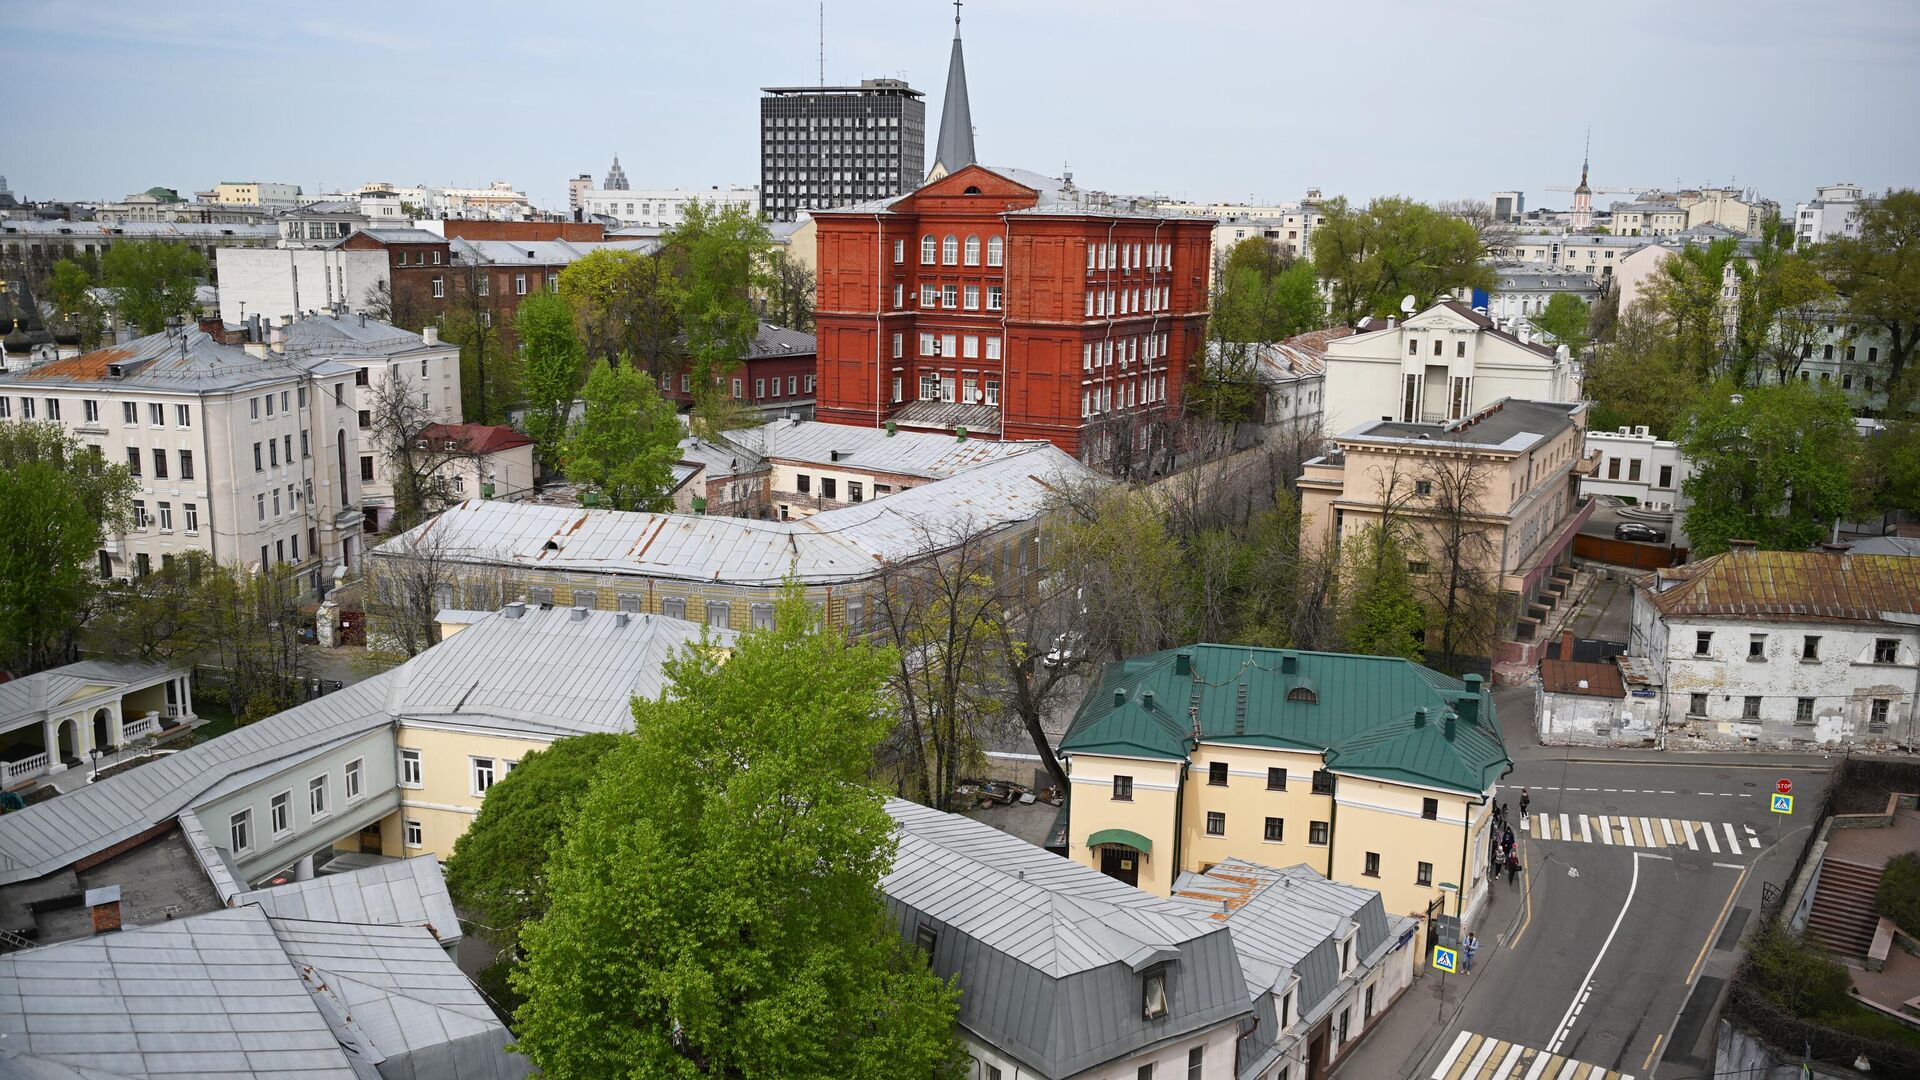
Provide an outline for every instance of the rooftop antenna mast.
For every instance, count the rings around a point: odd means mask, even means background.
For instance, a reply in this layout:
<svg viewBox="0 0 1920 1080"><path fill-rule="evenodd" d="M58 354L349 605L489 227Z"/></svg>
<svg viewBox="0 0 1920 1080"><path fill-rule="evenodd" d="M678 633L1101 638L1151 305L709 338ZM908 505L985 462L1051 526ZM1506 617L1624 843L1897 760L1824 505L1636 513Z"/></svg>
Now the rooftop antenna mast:
<svg viewBox="0 0 1920 1080"><path fill-rule="evenodd" d="M819 84L823 89L825 85L824 68L824 0L821 0L818 6L819 32Z"/></svg>

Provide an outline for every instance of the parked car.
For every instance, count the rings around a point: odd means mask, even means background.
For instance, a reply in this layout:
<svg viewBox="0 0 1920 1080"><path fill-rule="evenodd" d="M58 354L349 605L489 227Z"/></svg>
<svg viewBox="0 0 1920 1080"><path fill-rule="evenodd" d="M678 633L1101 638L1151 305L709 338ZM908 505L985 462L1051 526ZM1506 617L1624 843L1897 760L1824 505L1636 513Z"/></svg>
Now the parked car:
<svg viewBox="0 0 1920 1080"><path fill-rule="evenodd" d="M1643 524L1631 522L1624 522L1617 525L1614 531L1615 538L1622 540L1661 543L1667 542L1668 537L1666 533Z"/></svg>

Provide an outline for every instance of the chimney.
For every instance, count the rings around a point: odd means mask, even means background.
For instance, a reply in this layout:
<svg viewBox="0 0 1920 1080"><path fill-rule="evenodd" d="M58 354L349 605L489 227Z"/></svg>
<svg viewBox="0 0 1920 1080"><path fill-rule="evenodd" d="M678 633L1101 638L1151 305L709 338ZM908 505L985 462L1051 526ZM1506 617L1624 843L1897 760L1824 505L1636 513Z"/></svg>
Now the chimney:
<svg viewBox="0 0 1920 1080"><path fill-rule="evenodd" d="M366 316L364 312L358 314L358 318L359 326L363 328L366 326Z"/></svg>
<svg viewBox="0 0 1920 1080"><path fill-rule="evenodd" d="M1413 719L1413 726L1417 729L1423 728L1427 722L1428 716L1428 710L1425 706L1416 708Z"/></svg>
<svg viewBox="0 0 1920 1080"><path fill-rule="evenodd" d="M109 885L86 890L83 900L90 910L93 931L95 935L118 931L122 928L121 899L121 887L117 885Z"/></svg>
<svg viewBox="0 0 1920 1080"><path fill-rule="evenodd" d="M1455 711L1470 724L1477 723L1482 685L1482 678L1477 674L1469 674L1464 677L1466 695L1459 699L1455 705Z"/></svg>
<svg viewBox="0 0 1920 1080"><path fill-rule="evenodd" d="M1574 634L1570 629L1563 632L1560 644L1560 652L1558 658L1564 661L1573 660Z"/></svg>
<svg viewBox="0 0 1920 1080"><path fill-rule="evenodd" d="M422 334L423 343L428 346L437 346L440 342L439 328L436 326L428 326L423 329Z"/></svg>
<svg viewBox="0 0 1920 1080"><path fill-rule="evenodd" d="M584 606L576 605L569 608L569 621L574 622L581 622L587 619L588 609Z"/></svg>
<svg viewBox="0 0 1920 1080"><path fill-rule="evenodd" d="M1281 665L1280 670L1282 674L1294 674L1297 670L1297 656L1291 652L1283 652L1281 658Z"/></svg>
<svg viewBox="0 0 1920 1080"><path fill-rule="evenodd" d="M1758 546L1757 541L1746 539L1729 539L1727 542L1730 550L1756 550Z"/></svg>
<svg viewBox="0 0 1920 1080"><path fill-rule="evenodd" d="M1113 693L1113 702L1116 706L1124 704L1127 698L1127 692L1123 689L1116 689Z"/></svg>
<svg viewBox="0 0 1920 1080"><path fill-rule="evenodd" d="M519 601L515 601L506 605L503 610L505 617L509 619L519 619L525 614L526 606L524 602Z"/></svg>
<svg viewBox="0 0 1920 1080"><path fill-rule="evenodd" d="M1396 328L1397 324L1397 318L1394 316L1388 316L1386 322L1386 328L1390 330Z"/></svg>
<svg viewBox="0 0 1920 1080"><path fill-rule="evenodd" d="M289 317L285 317L285 321L280 325L273 327L270 336L269 346L274 353L283 353L286 347L288 335L287 328L293 320Z"/></svg>
<svg viewBox="0 0 1920 1080"><path fill-rule="evenodd" d="M1143 706L1151 709L1154 703L1154 694L1152 690L1143 690L1140 699Z"/></svg>
<svg viewBox="0 0 1920 1080"><path fill-rule="evenodd" d="M630 613L625 611L620 611L615 613L615 623L617 628L624 628L628 626L630 621Z"/></svg>
<svg viewBox="0 0 1920 1080"><path fill-rule="evenodd" d="M1456 713L1452 711L1448 711L1443 716L1443 737L1449 741L1453 740L1455 732Z"/></svg>
<svg viewBox="0 0 1920 1080"><path fill-rule="evenodd" d="M1183 652L1175 655L1174 674L1184 676L1190 676L1192 672L1191 659L1191 654Z"/></svg>

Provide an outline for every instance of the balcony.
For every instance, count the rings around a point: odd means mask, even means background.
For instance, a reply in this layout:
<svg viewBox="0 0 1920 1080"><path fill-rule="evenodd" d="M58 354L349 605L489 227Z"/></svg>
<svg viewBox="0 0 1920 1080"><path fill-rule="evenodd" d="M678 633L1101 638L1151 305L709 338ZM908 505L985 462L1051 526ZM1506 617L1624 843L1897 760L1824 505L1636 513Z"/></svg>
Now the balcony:
<svg viewBox="0 0 1920 1080"><path fill-rule="evenodd" d="M0 788L9 788L19 783L37 778L50 772L51 758L47 752L41 753L10 762L0 762Z"/></svg>

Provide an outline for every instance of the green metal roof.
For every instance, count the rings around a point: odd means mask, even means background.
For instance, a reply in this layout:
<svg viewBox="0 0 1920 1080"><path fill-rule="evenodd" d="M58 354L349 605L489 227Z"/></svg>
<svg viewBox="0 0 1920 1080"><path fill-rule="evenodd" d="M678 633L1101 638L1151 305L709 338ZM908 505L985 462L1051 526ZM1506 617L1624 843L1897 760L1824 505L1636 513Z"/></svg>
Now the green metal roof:
<svg viewBox="0 0 1920 1080"><path fill-rule="evenodd" d="M1332 771L1479 794L1509 767L1490 693L1482 684L1476 698L1462 682L1405 659L1211 644L1198 644L1105 665L1060 745L1061 752L1186 760L1194 743L1191 716L1197 716L1201 741L1271 746L1321 752ZM1190 674L1177 671L1186 656ZM1461 715L1449 728L1444 718Z"/></svg>
<svg viewBox="0 0 1920 1080"><path fill-rule="evenodd" d="M1150 839L1133 831L1122 829L1107 829L1094 832L1088 837L1088 847L1094 847L1106 844L1119 844L1132 847L1143 853L1151 853L1152 844Z"/></svg>

